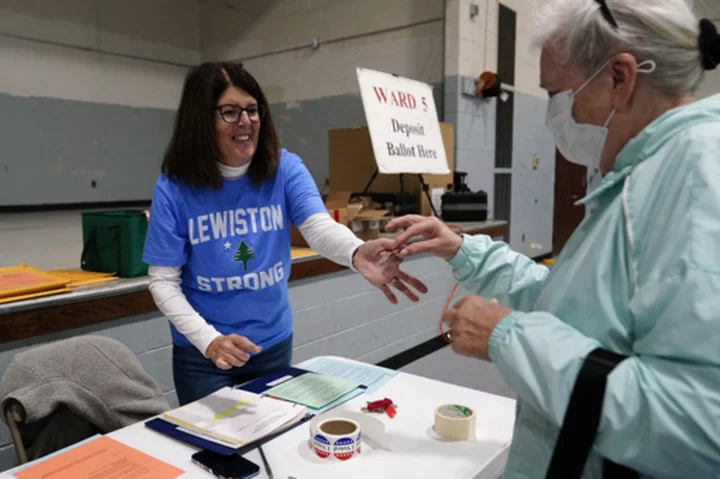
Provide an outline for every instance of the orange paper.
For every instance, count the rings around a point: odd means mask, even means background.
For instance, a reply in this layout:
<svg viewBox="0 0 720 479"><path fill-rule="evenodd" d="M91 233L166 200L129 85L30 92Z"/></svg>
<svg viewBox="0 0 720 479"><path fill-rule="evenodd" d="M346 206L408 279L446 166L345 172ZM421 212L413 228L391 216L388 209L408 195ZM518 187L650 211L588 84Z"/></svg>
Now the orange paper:
<svg viewBox="0 0 720 479"><path fill-rule="evenodd" d="M0 289L20 288L23 287L39 285L47 282L46 278L39 277L31 273L20 272L0 276Z"/></svg>
<svg viewBox="0 0 720 479"><path fill-rule="evenodd" d="M126 479L174 479L185 473L182 470L132 448L106 436L101 437L81 445L22 470L13 474L19 479L40 479L44 478L61 479L96 479L101 478Z"/></svg>
<svg viewBox="0 0 720 479"><path fill-rule="evenodd" d="M68 281L49 274L26 265L20 265L20 266L0 268L0 297L4 298L66 287Z"/></svg>

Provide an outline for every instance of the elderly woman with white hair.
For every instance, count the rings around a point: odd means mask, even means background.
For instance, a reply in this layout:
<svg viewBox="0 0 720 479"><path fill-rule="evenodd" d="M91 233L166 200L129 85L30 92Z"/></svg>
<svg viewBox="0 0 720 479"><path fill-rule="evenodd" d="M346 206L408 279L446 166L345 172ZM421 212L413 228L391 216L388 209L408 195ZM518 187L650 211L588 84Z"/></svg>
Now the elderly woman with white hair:
<svg viewBox="0 0 720 479"><path fill-rule="evenodd" d="M401 258L429 252L448 260L458 281L477 296L465 297L443 315L455 352L492 361L518 396L517 418L505 478L669 476L694 479L720 476L720 94L700 101L693 96L705 72L720 65L720 34L709 20L698 20L686 0L551 0L537 12L542 84L550 96L546 122L561 153L570 161L600 169L603 181L581 203L595 202L595 208L573 234L551 271L485 236L457 236L435 219L410 216L389 223L388 230L405 229L394 246ZM425 240L408 242L420 234Z"/></svg>

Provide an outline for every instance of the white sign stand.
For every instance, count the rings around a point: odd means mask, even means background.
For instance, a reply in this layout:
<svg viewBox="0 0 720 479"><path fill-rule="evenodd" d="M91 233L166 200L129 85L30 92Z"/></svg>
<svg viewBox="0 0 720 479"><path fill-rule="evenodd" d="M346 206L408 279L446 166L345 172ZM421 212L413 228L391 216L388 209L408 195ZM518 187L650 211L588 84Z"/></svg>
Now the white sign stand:
<svg viewBox="0 0 720 479"><path fill-rule="evenodd" d="M448 174L449 171L431 86L424 83L390 74L359 68L357 73L362 99L379 173L388 174Z"/></svg>

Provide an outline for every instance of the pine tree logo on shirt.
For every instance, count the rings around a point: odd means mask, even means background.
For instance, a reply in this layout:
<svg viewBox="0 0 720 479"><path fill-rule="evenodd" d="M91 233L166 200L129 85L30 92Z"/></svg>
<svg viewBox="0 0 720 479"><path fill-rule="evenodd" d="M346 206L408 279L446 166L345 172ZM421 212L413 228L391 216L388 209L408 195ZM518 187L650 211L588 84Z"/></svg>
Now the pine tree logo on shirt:
<svg viewBox="0 0 720 479"><path fill-rule="evenodd" d="M243 241L242 241L235 253L233 259L234 261L243 263L244 271L248 271L248 261L255 258L256 255L252 248Z"/></svg>

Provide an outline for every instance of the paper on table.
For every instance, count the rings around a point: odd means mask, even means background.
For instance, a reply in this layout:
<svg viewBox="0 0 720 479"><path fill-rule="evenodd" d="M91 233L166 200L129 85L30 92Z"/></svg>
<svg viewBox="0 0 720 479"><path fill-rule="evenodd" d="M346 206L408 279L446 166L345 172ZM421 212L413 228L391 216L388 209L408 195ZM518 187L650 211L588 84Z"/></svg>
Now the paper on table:
<svg viewBox="0 0 720 479"><path fill-rule="evenodd" d="M296 377L292 379L266 391L264 394L270 396L317 409L325 406L357 388L360 383L336 377L322 375L310 372Z"/></svg>
<svg viewBox="0 0 720 479"><path fill-rule="evenodd" d="M353 362L330 358L318 358L307 366L304 366L304 369L328 376L337 377L358 382L367 387L366 393L370 395L374 393L391 379L398 374L396 371L385 369L370 365L366 365Z"/></svg>
<svg viewBox="0 0 720 479"><path fill-rule="evenodd" d="M356 389L345 394L336 400L319 408L313 408L309 407L307 408L310 413L314 415L317 415L334 408L362 394L366 392L365 389L360 388L356 388Z"/></svg>
<svg viewBox="0 0 720 479"><path fill-rule="evenodd" d="M88 479L112 477L116 479L173 479L185 474L183 470L166 463L106 436L102 436L72 449L36 463L24 469L14 472L14 476L20 479L38 479L50 477L54 479Z"/></svg>

